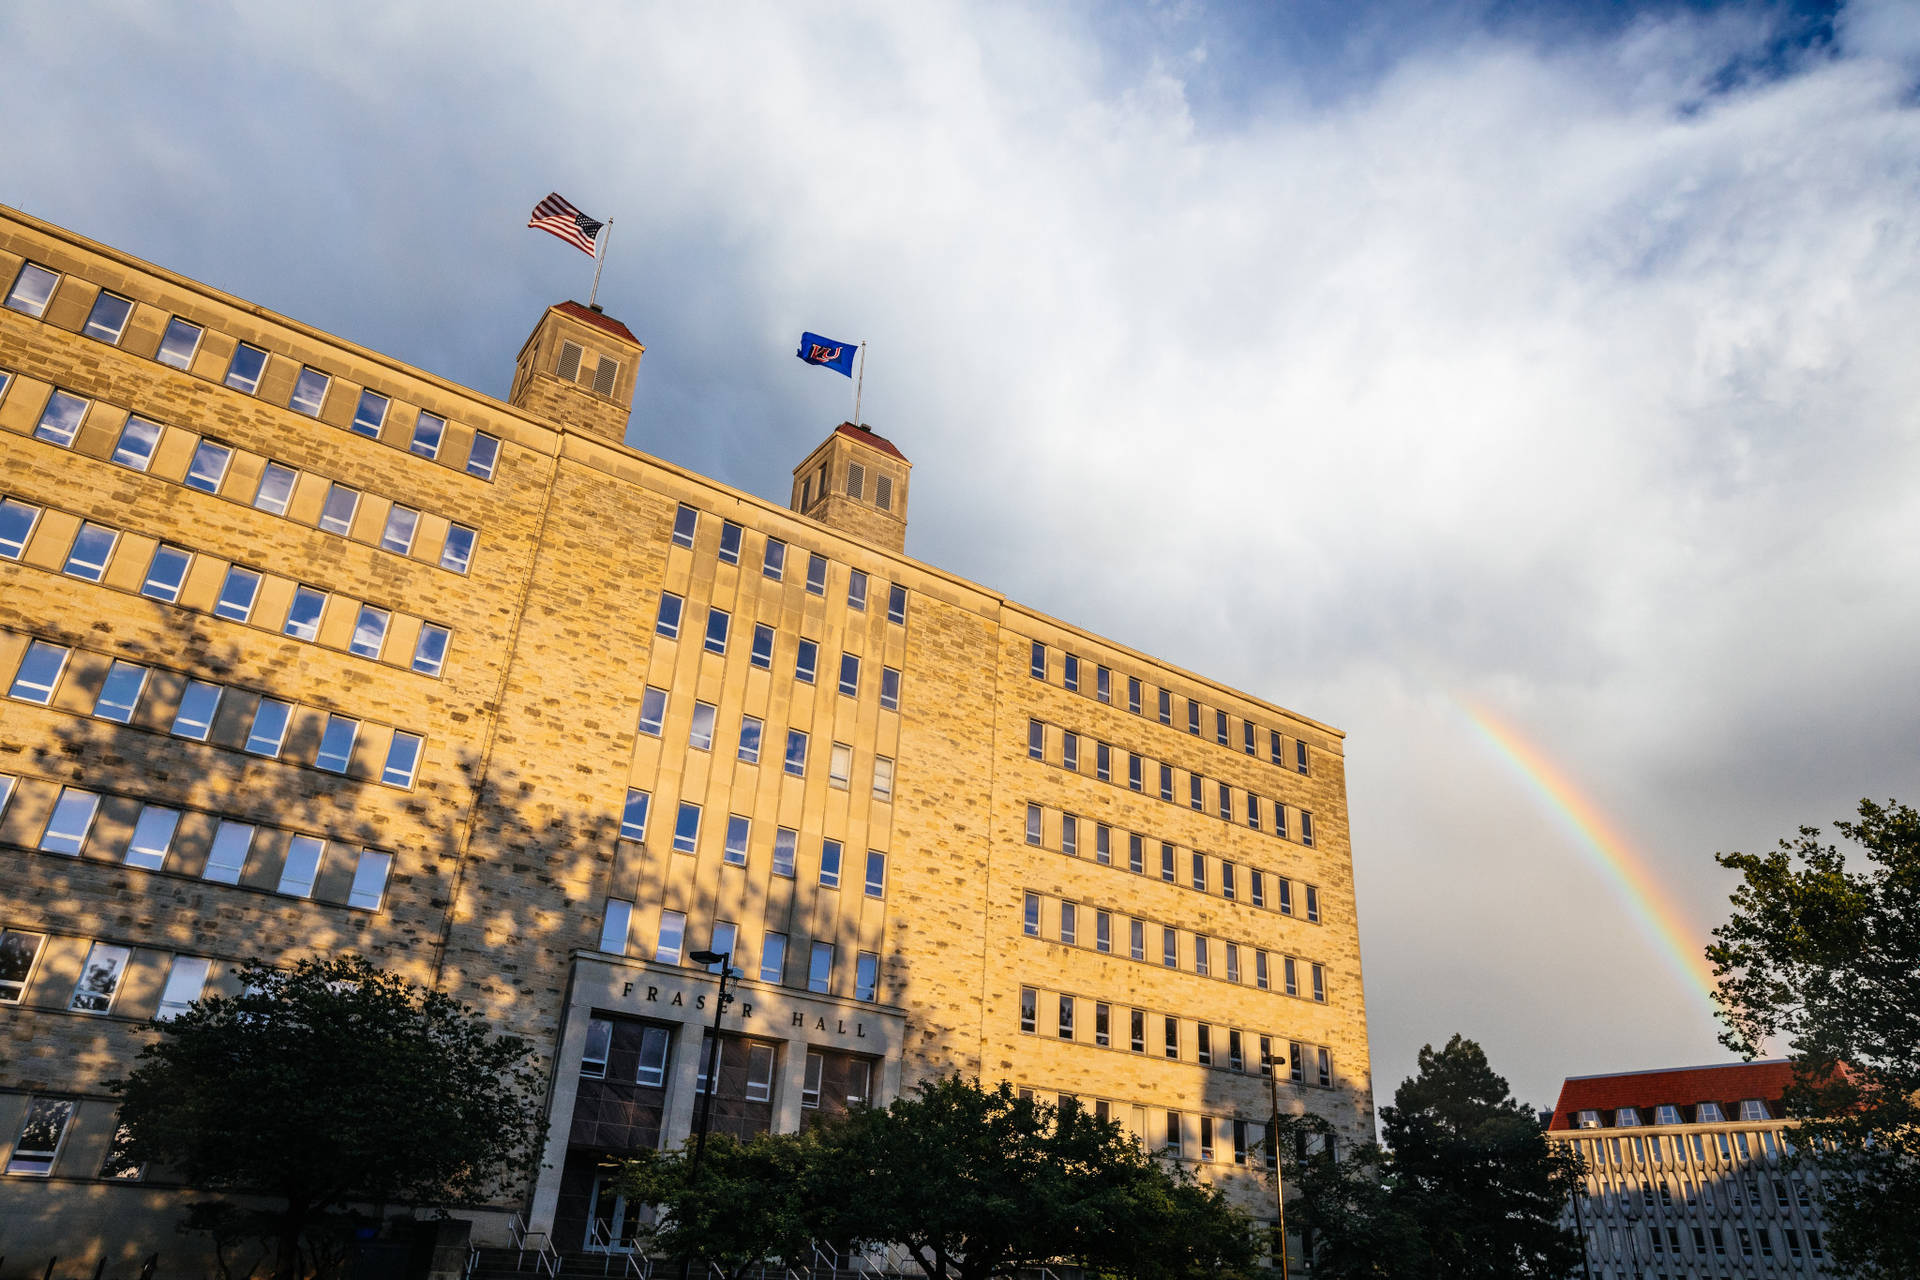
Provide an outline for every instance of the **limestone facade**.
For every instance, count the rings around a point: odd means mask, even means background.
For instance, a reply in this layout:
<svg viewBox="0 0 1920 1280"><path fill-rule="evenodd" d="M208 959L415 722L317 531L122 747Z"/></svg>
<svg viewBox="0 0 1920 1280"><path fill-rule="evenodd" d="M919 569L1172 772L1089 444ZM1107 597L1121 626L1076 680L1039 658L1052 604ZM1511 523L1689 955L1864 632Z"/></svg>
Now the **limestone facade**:
<svg viewBox="0 0 1920 1280"><path fill-rule="evenodd" d="M564 1247L618 1247L633 1219L597 1178L623 1148L681 1142L691 1125L716 977L687 956L711 945L740 971L715 1098L722 1126L784 1130L954 1070L1102 1110L1264 1210L1271 1193L1250 1172L1273 1097L1368 1140L1373 1117L1340 731L1032 610L904 554L908 461L888 440L845 423L803 459L783 507L624 444L642 345L618 322L571 302L547 310L520 354L509 402L498 401L14 211L0 211L0 853L13 863L1 908L0 1231L8 1274L61 1257L185 1259L172 1225L189 1193L115 1159L110 1094L167 1004L231 988L236 961L352 951L456 995L538 1046L551 1083L548 1171L501 1205L468 1207L490 1232L516 1211ZM1263 1046L1281 1062L1277 1092L1263 1073Z"/></svg>

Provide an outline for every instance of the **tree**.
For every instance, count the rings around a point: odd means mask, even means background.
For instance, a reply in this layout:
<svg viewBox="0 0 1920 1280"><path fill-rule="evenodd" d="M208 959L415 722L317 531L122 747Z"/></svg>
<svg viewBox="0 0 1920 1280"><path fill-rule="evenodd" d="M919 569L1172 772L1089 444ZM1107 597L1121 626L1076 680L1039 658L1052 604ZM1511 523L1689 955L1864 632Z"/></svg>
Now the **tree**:
<svg viewBox="0 0 1920 1280"><path fill-rule="evenodd" d="M745 1141L721 1133L711 1136L700 1169L691 1168L689 1147L673 1153L642 1151L624 1164L620 1188L630 1203L655 1205L661 1209L661 1221L649 1232L653 1244L673 1256L705 1258L735 1277L765 1260L808 1261L817 1234L809 1190L819 1163L819 1145L811 1134L783 1135L762 1134Z"/></svg>
<svg viewBox="0 0 1920 1280"><path fill-rule="evenodd" d="M1731 897L1733 912L1707 951L1715 971L1727 1046L1750 1058L1761 1056L1769 1041L1785 1039L1795 1074L1784 1099L1788 1116L1801 1122L1795 1159L1818 1169L1828 1223L1830 1249L1838 1269L1872 1280L1920 1274L1920 813L1892 799L1884 806L1862 799L1857 822L1836 821L1838 832L1864 853L1865 865L1857 869L1812 826L1767 854L1721 853L1715 859L1743 877Z"/></svg>
<svg viewBox="0 0 1920 1280"><path fill-rule="evenodd" d="M172 1021L159 1023L128 1077L109 1086L120 1096L131 1158L165 1167L192 1186L279 1196L276 1275L287 1280L298 1274L301 1234L320 1214L355 1203L474 1203L537 1167L543 1083L530 1061L531 1045L516 1037L492 1037L482 1016L443 993L421 989L354 956L304 960L282 970L252 959L238 967L242 995L205 997Z"/></svg>
<svg viewBox="0 0 1920 1280"><path fill-rule="evenodd" d="M1492 1280L1565 1276L1580 1262L1580 1242L1558 1220L1577 1184L1579 1157L1549 1144L1533 1111L1510 1096L1507 1081L1492 1070L1480 1045L1455 1034L1443 1049L1421 1048L1417 1074L1398 1086L1394 1105L1382 1109L1386 1151L1366 1145L1337 1158L1325 1143L1294 1142L1283 1163L1301 1196L1292 1218L1314 1236L1314 1272L1318 1280L1392 1276L1420 1280ZM1324 1123L1294 1121L1289 1130L1298 1136L1330 1135Z"/></svg>

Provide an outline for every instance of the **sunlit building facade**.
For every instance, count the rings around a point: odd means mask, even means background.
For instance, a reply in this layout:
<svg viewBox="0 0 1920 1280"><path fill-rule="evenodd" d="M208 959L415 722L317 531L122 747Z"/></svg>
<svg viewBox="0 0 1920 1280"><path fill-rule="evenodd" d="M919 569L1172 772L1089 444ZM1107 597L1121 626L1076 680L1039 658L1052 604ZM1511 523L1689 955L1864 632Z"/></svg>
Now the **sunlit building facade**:
<svg viewBox="0 0 1920 1280"><path fill-rule="evenodd" d="M1817 1177L1812 1171L1783 1167L1793 1137L1780 1100L1792 1073L1784 1060L1567 1078L1547 1132L1550 1140L1571 1145L1586 1163L1585 1192L1577 1214L1570 1204L1566 1222L1583 1230L1592 1280L1706 1280L1710 1277L1792 1277L1828 1274Z"/></svg>
<svg viewBox="0 0 1920 1280"><path fill-rule="evenodd" d="M537 1045L550 1082L547 1169L506 1203L464 1208L488 1235L515 1213L564 1249L622 1247L637 1222L606 1176L623 1152L682 1142L706 1083L700 1050L719 976L690 955L724 951L740 975L714 1087L716 1129L784 1132L954 1070L1097 1110L1236 1191L1263 1218L1271 1191L1257 1177L1276 1061L1282 1109L1319 1113L1351 1141L1371 1137L1373 1119L1340 731L1026 608L904 554L912 466L889 439L844 423L802 455L784 504L732 489L625 444L642 346L619 321L570 301L546 310L521 351L503 402L15 212L0 211L0 853L10 864L0 939L0 1009L11 1049L0 1061L0 1222L8 1273L62 1257L177 1257L183 1189L120 1154L110 1080L126 1070L156 1020L232 983L237 961L351 951L457 996Z"/></svg>

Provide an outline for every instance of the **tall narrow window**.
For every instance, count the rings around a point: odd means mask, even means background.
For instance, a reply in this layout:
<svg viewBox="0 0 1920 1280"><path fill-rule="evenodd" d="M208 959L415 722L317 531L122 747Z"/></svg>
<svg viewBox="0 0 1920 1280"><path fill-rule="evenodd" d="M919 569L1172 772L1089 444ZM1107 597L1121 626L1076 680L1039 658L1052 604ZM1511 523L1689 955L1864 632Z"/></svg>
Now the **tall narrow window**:
<svg viewBox="0 0 1920 1280"><path fill-rule="evenodd" d="M1034 804L1029 804L1027 808L1027 815L1025 831L1027 844L1037 846L1042 844L1042 812L1039 806Z"/></svg>
<svg viewBox="0 0 1920 1280"><path fill-rule="evenodd" d="M262 474L253 502L254 508L276 515L285 515L292 496L298 473L294 469L269 460L264 466Z"/></svg>
<svg viewBox="0 0 1920 1280"><path fill-rule="evenodd" d="M0 1003L20 1003L41 947L45 940L44 934L13 929L0 931Z"/></svg>
<svg viewBox="0 0 1920 1280"><path fill-rule="evenodd" d="M818 647L816 642L803 639L798 642L796 654L795 678L798 683L813 684L816 678L818 655Z"/></svg>
<svg viewBox="0 0 1920 1280"><path fill-rule="evenodd" d="M399 731L394 731L380 781L387 785L406 788L413 785L422 755L423 739L420 735Z"/></svg>
<svg viewBox="0 0 1920 1280"><path fill-rule="evenodd" d="M1307 743L1301 740L1296 740L1295 744L1296 752L1296 772L1302 775L1309 775L1309 757Z"/></svg>
<svg viewBox="0 0 1920 1280"><path fill-rule="evenodd" d="M750 656L750 666L762 669L770 669L773 649L774 629L766 624L755 624Z"/></svg>
<svg viewBox="0 0 1920 1280"><path fill-rule="evenodd" d="M92 522L83 522L76 535L62 570L65 574L90 582L99 582L104 576L118 537L117 531Z"/></svg>
<svg viewBox="0 0 1920 1280"><path fill-rule="evenodd" d="M148 470L163 430L156 424L131 415L123 427L110 461L141 473Z"/></svg>
<svg viewBox="0 0 1920 1280"><path fill-rule="evenodd" d="M1060 927L1059 940L1065 945L1077 945L1077 905L1071 901L1061 902L1060 913Z"/></svg>
<svg viewBox="0 0 1920 1280"><path fill-rule="evenodd" d="M763 556L763 576L778 581L783 580L787 544L781 540L769 538L766 543Z"/></svg>
<svg viewBox="0 0 1920 1280"><path fill-rule="evenodd" d="M649 686L643 692L642 706L638 723L639 732L654 736L661 735L667 704L667 690Z"/></svg>
<svg viewBox="0 0 1920 1280"><path fill-rule="evenodd" d="M316 837L298 834L290 840L277 891L295 897L305 898L310 896L317 880L326 842Z"/></svg>
<svg viewBox="0 0 1920 1280"><path fill-rule="evenodd" d="M142 595L170 603L177 601L191 560L191 553L182 548L161 544L156 548L146 577L140 590Z"/></svg>
<svg viewBox="0 0 1920 1280"><path fill-rule="evenodd" d="M825 839L822 843L820 861L819 882L822 887L835 888L839 887L843 852L843 845L839 840Z"/></svg>
<svg viewBox="0 0 1920 1280"><path fill-rule="evenodd" d="M1096 672L1096 700L1104 704L1111 704L1111 673L1108 667L1098 666Z"/></svg>
<svg viewBox="0 0 1920 1280"><path fill-rule="evenodd" d="M121 724L130 723L140 700L148 674L146 667L116 659L110 666L94 705L93 716Z"/></svg>
<svg viewBox="0 0 1920 1280"><path fill-rule="evenodd" d="M834 952L834 944L827 942L813 942L811 949L809 965L808 990L815 993L829 993L831 989Z"/></svg>
<svg viewBox="0 0 1920 1280"><path fill-rule="evenodd" d="M451 633L445 627L429 623L422 623L410 669L416 672L437 677L442 673Z"/></svg>
<svg viewBox="0 0 1920 1280"><path fill-rule="evenodd" d="M1310 922L1318 923L1320 919L1320 909L1317 888L1310 885L1305 887L1305 918Z"/></svg>
<svg viewBox="0 0 1920 1280"><path fill-rule="evenodd" d="M419 512L415 510L396 503L389 509L380 544L383 549L399 555L407 555L411 552L419 521Z"/></svg>
<svg viewBox="0 0 1920 1280"><path fill-rule="evenodd" d="M245 870L256 832L252 825L222 819L217 828L203 872L204 879L218 883L237 884Z"/></svg>
<svg viewBox="0 0 1920 1280"><path fill-rule="evenodd" d="M697 847L702 812L700 805L682 800L678 809L672 846L677 852L694 853Z"/></svg>
<svg viewBox="0 0 1920 1280"><path fill-rule="evenodd" d="M77 857L83 849L99 806L99 795L72 787L63 787L38 844L40 851Z"/></svg>
<svg viewBox="0 0 1920 1280"><path fill-rule="evenodd" d="M873 952L862 951L857 954L855 1000L871 1002L877 1000L878 955Z"/></svg>
<svg viewBox="0 0 1920 1280"><path fill-rule="evenodd" d="M1023 904L1023 927L1027 937L1040 937L1040 900L1037 894L1029 892L1024 895Z"/></svg>
<svg viewBox="0 0 1920 1280"><path fill-rule="evenodd" d="M633 905L631 901L611 897L606 900L603 915L603 925L599 942L599 951L623 956L628 948L630 924Z"/></svg>
<svg viewBox="0 0 1920 1280"><path fill-rule="evenodd" d="M72 1099L36 1097L29 1102L21 1128L5 1167L5 1174L32 1177L48 1177L62 1145L66 1129L71 1119L75 1105ZM11 296L7 305L14 305ZM74 1000L81 999L77 992Z"/></svg>
<svg viewBox="0 0 1920 1280"><path fill-rule="evenodd" d="M1076 655L1068 653L1063 655L1063 687L1070 691L1077 691L1079 686L1079 660Z"/></svg>
<svg viewBox="0 0 1920 1280"><path fill-rule="evenodd" d="M732 963L736 956L737 926L731 922L717 920L712 923L708 951L728 957L726 961L711 962L706 966L708 973L720 974L723 965L738 976L738 967Z"/></svg>
<svg viewBox="0 0 1920 1280"><path fill-rule="evenodd" d="M292 704L272 698L262 698L257 705L244 749L250 753L270 758L279 757L291 716Z"/></svg>
<svg viewBox="0 0 1920 1280"><path fill-rule="evenodd" d="M787 774L804 777L807 757L808 735L801 730L789 729L784 756L784 769Z"/></svg>
<svg viewBox="0 0 1920 1280"><path fill-rule="evenodd" d="M742 527L733 521L723 521L718 551L719 562L738 565L742 536Z"/></svg>
<svg viewBox="0 0 1920 1280"><path fill-rule="evenodd" d="M620 835L625 838L644 841L650 805L650 793L637 789L630 788L627 792L623 808Z"/></svg>
<svg viewBox="0 0 1920 1280"><path fill-rule="evenodd" d="M103 1014L109 1012L130 957L130 951L127 947L95 942L91 947L69 1005L71 1011Z"/></svg>
<svg viewBox="0 0 1920 1280"><path fill-rule="evenodd" d="M809 558L805 584L805 589L809 594L823 596L825 593L828 563L825 557L816 553L809 553Z"/></svg>
<svg viewBox="0 0 1920 1280"><path fill-rule="evenodd" d="M1031 646L1030 673L1033 678L1043 680L1047 679L1047 657L1045 645L1038 641L1034 641Z"/></svg>
<svg viewBox="0 0 1920 1280"><path fill-rule="evenodd" d="M1071 1041L1074 1037L1074 1020L1075 1011L1074 998L1070 995L1061 994L1058 999L1058 1038Z"/></svg>
<svg viewBox="0 0 1920 1280"><path fill-rule="evenodd" d="M873 795L875 799L890 802L893 796L894 772L894 761L885 757L876 757L874 761L873 782Z"/></svg>
<svg viewBox="0 0 1920 1280"><path fill-rule="evenodd" d="M787 934L770 931L764 934L758 975L760 981L778 984L784 982L784 970L787 946Z"/></svg>
<svg viewBox="0 0 1920 1280"><path fill-rule="evenodd" d="M1130 924L1130 958L1135 961L1145 961L1145 923L1138 919L1131 919Z"/></svg>
<svg viewBox="0 0 1920 1280"><path fill-rule="evenodd" d="M335 713L329 715L323 731L322 738L315 760L315 767L344 775L350 767L353 750L360 725L357 720Z"/></svg>
<svg viewBox="0 0 1920 1280"><path fill-rule="evenodd" d="M1095 910L1095 950L1102 953L1110 953L1112 948L1111 929L1111 914L1105 910Z"/></svg>
<svg viewBox="0 0 1920 1280"><path fill-rule="evenodd" d="M704 644L705 651L719 655L726 654L730 625L730 614L720 609L709 608Z"/></svg>
<svg viewBox="0 0 1920 1280"><path fill-rule="evenodd" d="M5 307L35 318L43 316L60 277L57 273L31 262L25 262L21 267L5 300Z"/></svg>
<svg viewBox="0 0 1920 1280"><path fill-rule="evenodd" d="M683 950L686 919L685 912L663 910L654 957L655 962L676 965L680 963Z"/></svg>
<svg viewBox="0 0 1920 1280"><path fill-rule="evenodd" d="M1313 816L1310 812L1303 810L1300 813L1300 841L1303 845L1310 846L1314 845Z"/></svg>
<svg viewBox="0 0 1920 1280"><path fill-rule="evenodd" d="M374 391L362 389L350 427L354 433L376 439L380 436L389 405L388 398Z"/></svg>
<svg viewBox="0 0 1920 1280"><path fill-rule="evenodd" d="M326 594L303 584L296 587L283 629L283 633L293 638L308 642L316 641L322 621L327 598Z"/></svg>
<svg viewBox="0 0 1920 1280"><path fill-rule="evenodd" d="M1022 987L1020 993L1020 1031L1031 1034L1037 1030L1037 991L1030 987Z"/></svg>
<svg viewBox="0 0 1920 1280"><path fill-rule="evenodd" d="M774 874L790 878L795 875L797 843L797 834L793 829L779 828L776 831L772 869Z"/></svg>
<svg viewBox="0 0 1920 1280"><path fill-rule="evenodd" d="M237 344L224 380L226 386L250 395L256 392L267 361L267 353L263 350L243 342Z"/></svg>
<svg viewBox="0 0 1920 1280"><path fill-rule="evenodd" d="M861 661L858 656L850 653L843 653L840 668L838 690L840 694L850 697L858 697Z"/></svg>
<svg viewBox="0 0 1920 1280"><path fill-rule="evenodd" d="M321 371L303 366L290 397L289 408L310 417L319 417L330 385L330 377Z"/></svg>
<svg viewBox="0 0 1920 1280"><path fill-rule="evenodd" d="M148 870L159 870L165 865L181 816L179 811L161 806L149 804L142 807L125 854L126 865Z"/></svg>
<svg viewBox="0 0 1920 1280"><path fill-rule="evenodd" d="M421 409L417 416L415 426L408 449L413 453L431 459L437 456L443 440L446 426L445 419Z"/></svg>
<svg viewBox="0 0 1920 1280"><path fill-rule="evenodd" d="M360 495L356 489L335 482L330 485L318 522L318 527L325 531L343 536L350 534Z"/></svg>
<svg viewBox="0 0 1920 1280"><path fill-rule="evenodd" d="M737 753L737 759L743 763L755 764L759 762L764 726L762 719L748 715L742 715Z"/></svg>
<svg viewBox="0 0 1920 1280"><path fill-rule="evenodd" d="M54 390L50 395L33 433L34 437L66 448L72 446L89 403L64 391Z"/></svg>
<svg viewBox="0 0 1920 1280"><path fill-rule="evenodd" d="M186 1012L201 997L212 962L206 958L177 955L173 958L155 1015L155 1021L168 1021Z"/></svg>
<svg viewBox="0 0 1920 1280"><path fill-rule="evenodd" d="M729 816L723 854L723 861L729 865L746 866L751 823L749 817L733 814Z"/></svg>
<svg viewBox="0 0 1920 1280"><path fill-rule="evenodd" d="M494 478L499 452L499 439L483 432L475 432L466 468L468 473L489 482Z"/></svg>
<svg viewBox="0 0 1920 1280"><path fill-rule="evenodd" d="M872 897L884 897L886 882L886 856L884 852L871 849L867 856L865 883L865 895Z"/></svg>
<svg viewBox="0 0 1920 1280"><path fill-rule="evenodd" d="M1177 930L1170 928L1163 928L1163 967L1172 968L1178 968L1178 935Z"/></svg>
<svg viewBox="0 0 1920 1280"><path fill-rule="evenodd" d="M358 656L379 659L390 621L390 612L364 603L359 610L349 644L349 651Z"/></svg>
<svg viewBox="0 0 1920 1280"><path fill-rule="evenodd" d="M697 528L699 514L696 509L685 504L679 504L676 509L672 538L673 544L689 548L693 546Z"/></svg>
<svg viewBox="0 0 1920 1280"><path fill-rule="evenodd" d="M229 620L244 623L249 620L261 581L261 574L237 565L229 565L221 590L213 610L215 615Z"/></svg>
<svg viewBox="0 0 1920 1280"><path fill-rule="evenodd" d="M1172 696L1170 690L1162 688L1158 692L1158 704L1157 708L1159 723L1170 726L1172 722Z"/></svg>
<svg viewBox="0 0 1920 1280"><path fill-rule="evenodd" d="M905 625L906 619L908 592L905 586L897 583L890 585L887 618L891 624Z"/></svg>
<svg viewBox="0 0 1920 1280"><path fill-rule="evenodd" d="M204 681L190 680L183 691L170 732L176 736L203 742L209 737L223 691L221 686Z"/></svg>
<svg viewBox="0 0 1920 1280"><path fill-rule="evenodd" d="M17 560L22 556L42 509L13 499L0 499L0 557Z"/></svg>
<svg viewBox="0 0 1920 1280"><path fill-rule="evenodd" d="M201 328L174 316L169 322L154 358L157 362L182 371L188 370L198 347L203 332Z"/></svg>
<svg viewBox="0 0 1920 1280"><path fill-rule="evenodd" d="M895 711L899 710L901 672L897 669L883 666L880 689L880 705L882 709Z"/></svg>

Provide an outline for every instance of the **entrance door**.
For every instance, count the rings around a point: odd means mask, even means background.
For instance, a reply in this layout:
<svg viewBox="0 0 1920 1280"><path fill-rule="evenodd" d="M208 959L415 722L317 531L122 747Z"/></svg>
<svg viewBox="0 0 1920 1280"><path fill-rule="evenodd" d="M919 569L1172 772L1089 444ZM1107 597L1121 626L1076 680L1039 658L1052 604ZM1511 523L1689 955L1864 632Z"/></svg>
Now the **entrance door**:
<svg viewBox="0 0 1920 1280"><path fill-rule="evenodd" d="M635 1246L635 1237L640 1224L641 1206L630 1204L619 1191L613 1173L597 1173L591 1196L592 1211L583 1248L592 1251L631 1252Z"/></svg>

